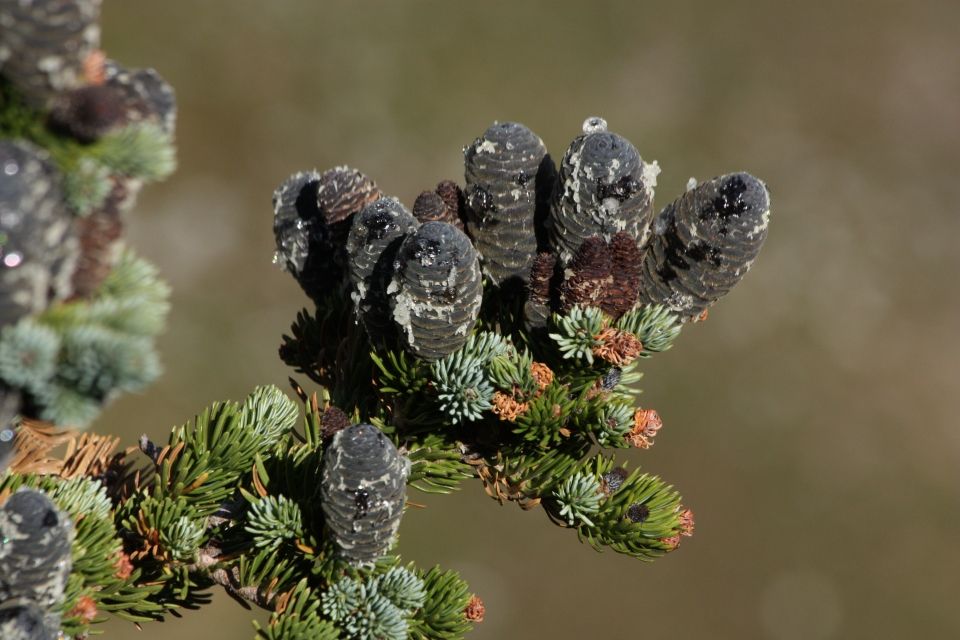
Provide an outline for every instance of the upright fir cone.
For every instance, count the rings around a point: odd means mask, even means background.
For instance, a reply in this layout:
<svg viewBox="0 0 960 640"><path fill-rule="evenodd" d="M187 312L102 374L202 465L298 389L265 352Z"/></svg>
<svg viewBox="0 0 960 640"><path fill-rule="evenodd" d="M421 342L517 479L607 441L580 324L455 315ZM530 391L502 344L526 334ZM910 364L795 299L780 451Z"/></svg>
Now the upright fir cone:
<svg viewBox="0 0 960 640"><path fill-rule="evenodd" d="M589 237L598 235L608 240L619 231L627 231L642 246L646 239L653 206L653 189L659 169L656 163L644 163L635 147L623 137L606 130L606 122L599 118L588 118L583 127L583 134L574 139L561 162L550 210L550 242L564 266L569 263L580 245Z"/></svg>
<svg viewBox="0 0 960 640"><path fill-rule="evenodd" d="M599 236L590 236L581 244L565 273L565 277L560 287L560 301L562 311L566 313L575 306L589 306L598 307L605 297L608 286L613 283L613 258L605 240Z"/></svg>
<svg viewBox="0 0 960 640"><path fill-rule="evenodd" d="M27 1L0 1L0 72L8 80L35 106L45 108L50 99L61 92L79 87L86 83L85 62L89 55L99 47L100 37L99 17L101 0L33 0Z"/></svg>
<svg viewBox="0 0 960 640"><path fill-rule="evenodd" d="M528 328L540 328L546 325L551 312L552 296L552 283L555 274L556 258L552 253L541 253L536 256L531 267L527 288L528 294L524 309L525 322Z"/></svg>
<svg viewBox="0 0 960 640"><path fill-rule="evenodd" d="M60 187L61 177L45 151L26 141L2 140L0 144L0 217L0 326L15 322L24 316L41 311L52 301L67 298L71 291L71 279L78 252L74 216L65 208Z"/></svg>
<svg viewBox="0 0 960 640"><path fill-rule="evenodd" d="M654 222L653 233L644 255L639 299L646 303L666 305L685 321L695 319L740 281L749 269L758 254L767 235L770 211L769 193L762 182L748 173L736 173L722 176L693 187L664 209Z"/></svg>
<svg viewBox="0 0 960 640"><path fill-rule="evenodd" d="M103 73L105 80L105 85L122 94L126 122L155 122L165 134L172 135L175 129L177 110L174 90L158 72L152 68L140 69L127 69L115 61L107 60L103 65Z"/></svg>
<svg viewBox="0 0 960 640"><path fill-rule="evenodd" d="M510 278L523 280L527 277L537 249L535 222L537 202L537 180L541 165L547 156L547 149L539 137L521 123L505 122L492 125L464 151L467 213L467 231L477 247L484 273L497 285L501 285Z"/></svg>

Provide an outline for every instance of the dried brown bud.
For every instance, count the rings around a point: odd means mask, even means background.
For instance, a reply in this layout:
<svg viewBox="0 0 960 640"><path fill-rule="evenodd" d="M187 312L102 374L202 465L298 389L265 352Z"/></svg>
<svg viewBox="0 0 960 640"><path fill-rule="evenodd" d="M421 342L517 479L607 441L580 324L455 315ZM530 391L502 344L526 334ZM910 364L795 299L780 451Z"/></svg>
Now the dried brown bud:
<svg viewBox="0 0 960 640"><path fill-rule="evenodd" d="M667 537L660 538L660 542L666 546L668 551L672 551L676 549L679 545L681 540L680 535L676 535Z"/></svg>
<svg viewBox="0 0 960 640"><path fill-rule="evenodd" d="M51 108L49 119L51 127L72 137L83 143L92 143L111 130L126 122L126 112L125 99L122 93L114 87L100 84L83 87L59 94Z"/></svg>
<svg viewBox="0 0 960 640"><path fill-rule="evenodd" d="M102 49L93 49L83 61L83 77L90 85L103 85L106 81L106 56Z"/></svg>
<svg viewBox="0 0 960 640"><path fill-rule="evenodd" d="M599 342L592 350L594 355L618 367L627 366L643 352L643 346L639 339L631 333L611 327L607 327L594 337Z"/></svg>
<svg viewBox="0 0 960 640"><path fill-rule="evenodd" d="M120 579L127 579L132 574L134 567L128 555L121 551L117 556L114 566L116 569L114 576Z"/></svg>
<svg viewBox="0 0 960 640"><path fill-rule="evenodd" d="M681 530L681 535L689 537L693 535L695 526L694 515L691 509L687 508L682 511L679 517L679 521Z"/></svg>
<svg viewBox="0 0 960 640"><path fill-rule="evenodd" d="M554 374L550 368L546 364L539 362L533 362L531 365L531 374L537 383L539 388L541 391L547 388L554 381Z"/></svg>
<svg viewBox="0 0 960 640"><path fill-rule="evenodd" d="M478 623L483 622L485 615L485 607L481 599L477 595L473 595L464 611L465 617L472 622Z"/></svg>
<svg viewBox="0 0 960 640"><path fill-rule="evenodd" d="M331 406L323 411L321 418L321 434L324 439L328 439L338 432L350 426L351 423L349 418L342 410L335 406Z"/></svg>
<svg viewBox="0 0 960 640"><path fill-rule="evenodd" d="M657 411L653 409L645 409L639 408L635 411L634 418L634 425L630 433L626 436L632 446L643 449L648 449L654 445L652 440L663 426L662 421Z"/></svg>
<svg viewBox="0 0 960 640"><path fill-rule="evenodd" d="M492 402L493 406L492 411L503 420L509 422L513 422L527 411L529 407L528 403L519 401L510 395L498 391L494 394Z"/></svg>
<svg viewBox="0 0 960 640"><path fill-rule="evenodd" d="M81 618L84 622L88 624L94 621L98 612L96 602L89 596L84 595L78 598L75 605L69 613L69 617L76 617Z"/></svg>

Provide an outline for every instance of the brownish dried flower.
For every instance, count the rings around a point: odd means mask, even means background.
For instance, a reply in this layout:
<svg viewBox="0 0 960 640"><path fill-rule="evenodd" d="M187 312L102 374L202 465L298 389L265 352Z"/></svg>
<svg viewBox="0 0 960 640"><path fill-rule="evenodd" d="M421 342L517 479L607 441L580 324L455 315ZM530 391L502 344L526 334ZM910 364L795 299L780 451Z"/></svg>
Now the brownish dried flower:
<svg viewBox="0 0 960 640"><path fill-rule="evenodd" d="M96 602L89 596L84 595L78 598L75 605L69 613L69 617L79 617L86 623L92 623L96 617L98 612Z"/></svg>
<svg viewBox="0 0 960 640"><path fill-rule="evenodd" d="M638 357L642 352L643 346L639 339L631 333L611 327L607 327L594 337L598 343L592 350L594 355L618 367L626 366Z"/></svg>
<svg viewBox="0 0 960 640"><path fill-rule="evenodd" d="M541 391L547 388L554 381L554 374L550 368L546 364L539 362L533 362L531 365L531 374Z"/></svg>
<svg viewBox="0 0 960 640"><path fill-rule="evenodd" d="M679 520L681 531L680 530L681 535L689 537L693 535L695 526L694 515L691 509L687 508L680 513Z"/></svg>
<svg viewBox="0 0 960 640"><path fill-rule="evenodd" d="M662 420L656 410L638 408L634 414L634 425L630 433L626 437L632 446L643 449L648 449L653 446L653 439L657 433L662 427Z"/></svg>
<svg viewBox="0 0 960 640"><path fill-rule="evenodd" d="M114 576L120 579L127 579L132 574L134 567L128 555L121 551L117 556L114 566L116 569Z"/></svg>
<svg viewBox="0 0 960 640"><path fill-rule="evenodd" d="M699 315L694 318L694 322L702 322L708 319L709 311L708 309L704 309Z"/></svg>
<svg viewBox="0 0 960 640"><path fill-rule="evenodd" d="M479 623L483 621L485 616L485 607L481 599L477 595L473 595L464 611L465 617L472 622Z"/></svg>
<svg viewBox="0 0 960 640"><path fill-rule="evenodd" d="M492 411L503 420L509 422L514 422L517 418L525 413L529 407L528 403L519 401L510 395L498 391L494 394L492 402L493 406Z"/></svg>

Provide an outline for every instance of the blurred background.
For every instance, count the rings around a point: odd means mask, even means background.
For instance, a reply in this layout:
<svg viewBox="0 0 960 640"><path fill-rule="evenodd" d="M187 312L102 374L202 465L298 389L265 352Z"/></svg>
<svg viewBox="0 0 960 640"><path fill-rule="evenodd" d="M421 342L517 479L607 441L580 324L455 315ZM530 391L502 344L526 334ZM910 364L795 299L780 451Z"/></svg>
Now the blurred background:
<svg viewBox="0 0 960 640"><path fill-rule="evenodd" d="M160 345L168 373L143 395L118 400L94 428L133 440L142 432L159 439L214 399L241 398L259 383L286 385L289 372L276 355L281 335L307 300L292 278L272 265L271 192L290 172L348 164L361 169L406 203L444 178L463 179L461 149L495 120L518 120L538 132L558 159L587 116L600 115L663 169L657 190L660 207L681 193L687 180L747 169L769 183L774 214L767 245L742 285L713 309L707 322L687 327L674 349L647 362L642 403L658 409L666 424L652 450L627 452L632 462L675 483L697 515L696 536L653 565L590 549L537 513L495 504L475 482L449 497L409 496L427 507L408 511L399 548L407 559L459 569L487 606L487 617L470 638L794 638L960 638L960 473L958 296L960 217L960 2L797 2L512 2L167 0L163 2L105 2L103 27L106 52L129 67L154 66L177 88L180 169L168 182L147 189L129 220L129 238L138 251L157 263L174 288L172 319ZM212 610L138 629L111 621L108 638L251 638L251 613L219 594Z"/></svg>

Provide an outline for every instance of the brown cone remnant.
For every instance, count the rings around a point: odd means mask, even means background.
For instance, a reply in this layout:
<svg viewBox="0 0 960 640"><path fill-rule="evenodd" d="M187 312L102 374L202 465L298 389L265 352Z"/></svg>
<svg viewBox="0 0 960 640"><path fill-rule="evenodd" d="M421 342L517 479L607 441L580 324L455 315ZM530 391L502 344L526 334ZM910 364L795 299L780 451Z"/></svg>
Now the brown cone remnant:
<svg viewBox="0 0 960 640"><path fill-rule="evenodd" d="M607 327L594 337L598 344L592 349L593 355L606 361L617 367L627 366L643 352L643 346L639 339L631 333L611 327Z"/></svg>
<svg viewBox="0 0 960 640"><path fill-rule="evenodd" d="M679 519L681 530L681 535L689 537L693 535L695 526L694 515L691 509L686 508L682 511L679 517Z"/></svg>
<svg viewBox="0 0 960 640"><path fill-rule="evenodd" d="M321 419L321 434L324 439L328 439L338 432L350 426L350 420L346 414L336 406L331 406L324 410Z"/></svg>
<svg viewBox="0 0 960 640"><path fill-rule="evenodd" d="M535 258L531 268L530 277L528 284L529 300L541 305L549 305L550 301L550 284L553 277L556 262L556 258L553 254L547 253L540 253Z"/></svg>
<svg viewBox="0 0 960 640"><path fill-rule="evenodd" d="M435 192L431 191L423 191L415 200L412 210L414 216L419 222L439 221L446 222L455 226L459 225L462 231L462 224L458 217L451 216L447 206L442 197Z"/></svg>
<svg viewBox="0 0 960 640"><path fill-rule="evenodd" d="M464 209L465 203L463 191L457 183L451 180L443 180L436 186L436 192L444 202L448 212L448 216L445 220L454 224L463 231L463 224L462 220L464 213Z"/></svg>
<svg viewBox="0 0 960 640"><path fill-rule="evenodd" d="M85 217L78 217L75 223L80 244L80 252L72 280L73 284L73 298L84 298L90 296L100 285L110 272L114 263L116 243L121 237L123 230L123 223L118 207L111 205L115 198L115 194L111 194L104 208ZM113 192L124 191L120 183L116 183ZM116 193L116 198L123 199L122 195Z"/></svg>
<svg viewBox="0 0 960 640"><path fill-rule="evenodd" d="M493 395L492 405L493 403L492 411L502 419L507 422L513 422L527 411L529 407L529 403L517 401L513 396L498 391Z"/></svg>
<svg viewBox="0 0 960 640"><path fill-rule="evenodd" d="M49 116L49 122L51 127L72 137L83 143L92 143L111 130L126 123L126 108L124 95L114 87L105 85L91 85L65 92L59 95L53 104Z"/></svg>
<svg viewBox="0 0 960 640"><path fill-rule="evenodd" d="M531 373L541 391L547 388L554 381L554 374L550 368L546 364L538 362L533 362L531 365Z"/></svg>
<svg viewBox="0 0 960 640"><path fill-rule="evenodd" d="M631 431L627 436L628 441L636 448L647 449L653 446L653 439L662 427L662 421L657 411L653 409L646 409L638 408L634 415L634 425Z"/></svg>
<svg viewBox="0 0 960 640"><path fill-rule="evenodd" d="M632 308L638 299L642 264L642 254L634 238L627 232L621 231L614 235L610 243L613 264L612 271L612 281L604 292L603 299L600 305L601 309L616 320Z"/></svg>
<svg viewBox="0 0 960 640"><path fill-rule="evenodd" d="M607 244L601 236L591 236L581 244L572 261L560 289L560 301L563 312L568 312L575 306L586 306L598 307L603 299L606 289L613 281L612 271L613 265L611 253Z"/></svg>
<svg viewBox="0 0 960 640"><path fill-rule="evenodd" d="M477 595L473 595L464 611L465 617L472 622L479 623L483 621L485 616L485 607L481 599Z"/></svg>

